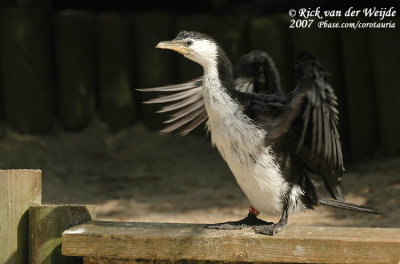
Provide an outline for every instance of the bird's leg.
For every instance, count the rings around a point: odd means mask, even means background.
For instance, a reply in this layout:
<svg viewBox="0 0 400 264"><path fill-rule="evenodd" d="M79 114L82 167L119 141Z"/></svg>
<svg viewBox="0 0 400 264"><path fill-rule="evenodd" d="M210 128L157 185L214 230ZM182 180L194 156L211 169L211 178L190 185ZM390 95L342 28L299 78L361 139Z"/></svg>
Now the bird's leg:
<svg viewBox="0 0 400 264"><path fill-rule="evenodd" d="M268 225L258 226L254 228L255 232L258 233L267 235L271 235L271 236L281 231L287 226L288 220L288 202L285 202L281 218L278 223L270 225Z"/></svg>
<svg viewBox="0 0 400 264"><path fill-rule="evenodd" d="M259 215L259 212L251 206L248 215L244 219L237 221L233 221L221 223L206 225L205 228L212 229L225 230L229 230L240 229L253 226L266 226L274 224L271 222L267 222L263 220L257 218L257 215Z"/></svg>

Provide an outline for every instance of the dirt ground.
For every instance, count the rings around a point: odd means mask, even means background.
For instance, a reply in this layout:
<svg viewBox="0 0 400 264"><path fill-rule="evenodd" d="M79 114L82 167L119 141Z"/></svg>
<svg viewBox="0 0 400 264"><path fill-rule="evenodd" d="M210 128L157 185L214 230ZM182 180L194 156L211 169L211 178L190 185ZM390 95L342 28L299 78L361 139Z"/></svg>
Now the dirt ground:
<svg viewBox="0 0 400 264"><path fill-rule="evenodd" d="M57 129L49 134L35 136L16 133L6 128L0 128L0 168L31 168L43 170L43 202L52 204L65 203L96 204L98 219L111 219L136 221L212 223L243 218L247 213L249 202L236 183L228 168L219 155L203 138L196 136L181 137L172 135L162 135L150 132L140 123L118 133L110 133L105 125L95 120L86 130L74 133L66 132ZM373 215L349 212L323 207L301 214L289 216L289 225L352 226L387 227L400 227L400 158L376 158L359 164L347 165L343 183L347 196L347 201L369 206L378 209L384 215ZM264 220L277 220L262 214Z"/></svg>

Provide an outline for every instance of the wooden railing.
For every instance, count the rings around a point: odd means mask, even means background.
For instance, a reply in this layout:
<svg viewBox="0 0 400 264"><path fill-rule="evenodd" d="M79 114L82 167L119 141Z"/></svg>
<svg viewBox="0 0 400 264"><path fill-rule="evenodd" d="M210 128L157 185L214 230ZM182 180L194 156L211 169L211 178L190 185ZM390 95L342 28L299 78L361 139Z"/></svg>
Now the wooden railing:
<svg viewBox="0 0 400 264"><path fill-rule="evenodd" d="M73 256L83 256L86 263L133 263L137 260L158 261L163 260L167 263L183 261L179 263L198 261L280 263L400 263L400 229L329 227L290 226L284 231L272 237L257 234L251 229L225 231L204 229L202 224L147 223L94 221L76 226L64 232L62 238L62 251L64 255Z"/></svg>
<svg viewBox="0 0 400 264"><path fill-rule="evenodd" d="M89 264L100 263L116 264L131 263L198 263L221 262L294 263L400 263L400 229L389 228L312 227L291 225L281 233L271 236L259 235L249 228L241 230L225 231L204 229L201 224L183 224L95 221L95 205L41 205L41 170L0 170L0 263L13 264L62 264L83 263Z"/></svg>

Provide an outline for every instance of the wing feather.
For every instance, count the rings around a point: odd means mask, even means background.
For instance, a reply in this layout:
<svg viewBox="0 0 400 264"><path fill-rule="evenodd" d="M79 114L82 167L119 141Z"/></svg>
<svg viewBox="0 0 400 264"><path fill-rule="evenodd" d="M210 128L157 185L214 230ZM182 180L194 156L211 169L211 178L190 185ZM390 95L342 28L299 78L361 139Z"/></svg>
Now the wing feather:
<svg viewBox="0 0 400 264"><path fill-rule="evenodd" d="M170 94L162 95L157 98L146 101L143 103L150 104L165 104L157 113L169 113L169 119L168 119L162 123L168 124L168 126L161 130L162 133L170 133L181 129L183 130L177 134L185 135L194 129L206 120L207 116L202 95L202 77L200 77L185 83L145 89L138 89L139 91L148 92L167 92Z"/></svg>
<svg viewBox="0 0 400 264"><path fill-rule="evenodd" d="M296 91L306 91L307 96L303 104L303 114L299 123L302 124L301 133L298 133L298 144L294 154L304 162L314 172L322 176L326 187L333 197L340 200L344 199L340 183L344 171L342 151L340 139L337 127L338 120L337 99L331 86L326 80L326 73L318 62L309 54L303 54L298 57L296 64Z"/></svg>

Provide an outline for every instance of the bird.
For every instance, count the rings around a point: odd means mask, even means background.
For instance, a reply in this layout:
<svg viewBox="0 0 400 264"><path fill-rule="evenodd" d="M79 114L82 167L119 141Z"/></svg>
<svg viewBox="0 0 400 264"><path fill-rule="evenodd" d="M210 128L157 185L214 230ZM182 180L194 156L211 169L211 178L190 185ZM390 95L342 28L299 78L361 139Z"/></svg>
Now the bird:
<svg viewBox="0 0 400 264"><path fill-rule="evenodd" d="M208 34L192 31L182 31L172 40L159 42L155 48L173 50L203 67L203 76L184 83L138 90L145 92L169 93L145 102L151 104L167 104L157 112L162 113L170 113L170 118L164 122L169 125L160 132L168 133L180 130L179 135L185 135L201 124L206 123L207 130L211 136L211 142L228 165L238 184L251 203L247 216L241 220L205 225L208 229L228 230L252 227L257 234L273 235L284 230L288 223L289 214L310 210L317 206L322 205L368 213L380 213L370 208L346 202L341 182L344 171L342 149L338 128L337 98L332 87L327 80L328 74L322 65L310 53L302 52L297 56L294 67L295 87L286 94L281 87L279 74L272 58L265 52L260 50L252 51L242 56L234 67L221 46ZM317 179L323 183L331 198L321 198L312 175L318 175ZM277 223L268 222L258 218L260 212L269 215L281 217Z"/></svg>

